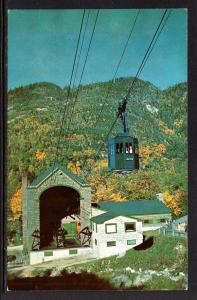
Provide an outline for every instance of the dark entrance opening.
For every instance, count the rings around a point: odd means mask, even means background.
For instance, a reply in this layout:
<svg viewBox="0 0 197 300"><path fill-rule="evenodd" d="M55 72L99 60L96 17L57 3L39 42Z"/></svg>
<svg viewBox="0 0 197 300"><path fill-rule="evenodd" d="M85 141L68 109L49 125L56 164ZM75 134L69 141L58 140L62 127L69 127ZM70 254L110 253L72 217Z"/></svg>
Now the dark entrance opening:
<svg viewBox="0 0 197 300"><path fill-rule="evenodd" d="M154 243L154 237L152 236L147 238L144 234L143 236L143 243L139 245L134 248L136 250L145 250L151 247L152 247L152 246Z"/></svg>
<svg viewBox="0 0 197 300"><path fill-rule="evenodd" d="M47 189L49 190L44 191L40 197L40 249L46 248L50 248L55 238L57 231L61 226L61 220L65 217L70 215L75 214L79 215L80 211L80 197L79 193L75 190L71 188L62 186L57 186Z"/></svg>

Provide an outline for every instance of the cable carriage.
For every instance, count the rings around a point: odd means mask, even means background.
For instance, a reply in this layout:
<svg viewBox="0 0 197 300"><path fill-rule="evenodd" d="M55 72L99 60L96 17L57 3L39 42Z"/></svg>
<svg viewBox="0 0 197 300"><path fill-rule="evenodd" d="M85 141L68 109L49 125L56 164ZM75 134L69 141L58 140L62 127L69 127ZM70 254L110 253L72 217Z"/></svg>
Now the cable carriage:
<svg viewBox="0 0 197 300"><path fill-rule="evenodd" d="M140 169L139 168L139 154L138 139L129 135L128 119L127 116L126 109L127 101L125 98L122 103L119 104L117 118L120 118L123 126L123 132L118 134L117 136L108 140L108 166L109 168L112 172L125 173Z"/></svg>

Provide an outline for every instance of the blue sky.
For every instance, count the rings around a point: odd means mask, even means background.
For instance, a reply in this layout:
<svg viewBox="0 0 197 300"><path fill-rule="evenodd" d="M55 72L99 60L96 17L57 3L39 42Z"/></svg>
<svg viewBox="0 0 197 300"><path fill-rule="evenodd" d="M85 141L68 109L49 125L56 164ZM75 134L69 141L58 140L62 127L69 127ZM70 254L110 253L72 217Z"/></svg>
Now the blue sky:
<svg viewBox="0 0 197 300"><path fill-rule="evenodd" d="M8 88L12 88L36 82L51 82L63 87L69 83L80 24L83 10L10 10L8 14ZM158 87L163 89L180 82L187 81L187 11L184 9L174 9L171 14L147 63L140 76L141 79L151 82ZM106 81L112 78L137 11L132 9L106 9L100 11L99 16L88 59L83 78L82 83L88 83ZM141 11L118 73L116 77L131 76L135 75L164 11L163 9L145 9ZM84 60L85 55L97 10L91 10L87 33L85 40L85 47L82 53L82 63Z"/></svg>

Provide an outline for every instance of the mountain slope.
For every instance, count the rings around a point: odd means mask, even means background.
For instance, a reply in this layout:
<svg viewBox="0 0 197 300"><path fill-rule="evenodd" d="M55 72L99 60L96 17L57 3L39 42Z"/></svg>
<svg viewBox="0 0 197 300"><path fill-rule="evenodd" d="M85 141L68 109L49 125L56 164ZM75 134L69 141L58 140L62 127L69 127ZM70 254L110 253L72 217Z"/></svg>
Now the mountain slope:
<svg viewBox="0 0 197 300"><path fill-rule="evenodd" d="M81 177L90 165L98 178L103 172L107 172L106 167L100 169L100 174L93 162L98 149L102 146L102 157L96 157L101 162L107 158L106 136L117 114L118 104L123 98L132 82L133 78L119 78L114 81L85 85L80 87L79 94L75 87L71 92L67 102L68 87L63 89L51 83L37 83L8 91L8 137L9 159L9 182L8 193L10 198L20 185L20 179L23 173L28 174L30 180L37 176L44 170L52 165L55 160L67 165L76 166L77 163L83 166ZM148 82L137 80L128 101L127 108L131 135L138 137L140 146L141 160L140 159L141 172L148 172L158 182L160 191L172 189L172 182L168 182L169 175L168 171L173 170L173 178L179 178L173 184L175 190L176 185L186 191L187 135L186 137L187 119L187 83L181 83L163 91ZM122 131L119 119L110 135L110 137ZM60 126L64 115L64 127ZM78 94L77 102L75 96ZM73 110L73 102L75 105Z"/></svg>

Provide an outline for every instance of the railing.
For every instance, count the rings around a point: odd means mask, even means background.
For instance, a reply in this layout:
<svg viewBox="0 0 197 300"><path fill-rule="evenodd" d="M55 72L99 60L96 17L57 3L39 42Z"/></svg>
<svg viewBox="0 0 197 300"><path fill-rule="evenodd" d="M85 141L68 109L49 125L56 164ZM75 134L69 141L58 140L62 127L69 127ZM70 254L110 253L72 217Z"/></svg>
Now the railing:
<svg viewBox="0 0 197 300"><path fill-rule="evenodd" d="M187 238L187 232L175 230L176 229L162 227L159 229L159 233L162 235L167 235L180 237Z"/></svg>

